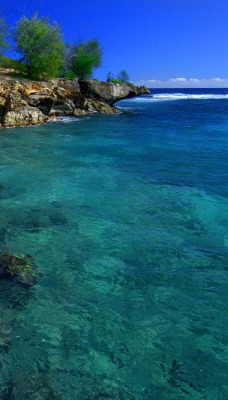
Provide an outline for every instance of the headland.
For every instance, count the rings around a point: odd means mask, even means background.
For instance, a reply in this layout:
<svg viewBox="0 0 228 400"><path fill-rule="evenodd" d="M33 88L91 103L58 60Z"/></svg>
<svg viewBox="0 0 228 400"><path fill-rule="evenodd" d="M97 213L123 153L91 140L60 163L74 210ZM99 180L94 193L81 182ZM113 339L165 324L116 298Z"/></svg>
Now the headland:
<svg viewBox="0 0 228 400"><path fill-rule="evenodd" d="M117 101L138 96L142 94L146 94L151 92L144 86L136 86L130 83L120 83L104 82L97 80L75 80L56 79L48 82L40 81L20 80L0 76L0 126L4 127L13 126L24 126L40 124L60 116L83 116L96 113L107 114L114 114L120 112L114 105Z"/></svg>

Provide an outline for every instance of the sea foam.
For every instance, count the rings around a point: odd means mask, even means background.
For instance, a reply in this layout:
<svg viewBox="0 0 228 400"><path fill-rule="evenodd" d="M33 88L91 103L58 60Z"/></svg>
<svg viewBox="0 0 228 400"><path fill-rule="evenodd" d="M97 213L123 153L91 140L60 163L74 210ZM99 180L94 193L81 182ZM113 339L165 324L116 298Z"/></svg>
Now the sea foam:
<svg viewBox="0 0 228 400"><path fill-rule="evenodd" d="M158 94L150 95L144 97L140 97L132 99L133 101L138 102L162 101L186 100L213 100L228 99L228 94L196 94L176 93L162 93Z"/></svg>

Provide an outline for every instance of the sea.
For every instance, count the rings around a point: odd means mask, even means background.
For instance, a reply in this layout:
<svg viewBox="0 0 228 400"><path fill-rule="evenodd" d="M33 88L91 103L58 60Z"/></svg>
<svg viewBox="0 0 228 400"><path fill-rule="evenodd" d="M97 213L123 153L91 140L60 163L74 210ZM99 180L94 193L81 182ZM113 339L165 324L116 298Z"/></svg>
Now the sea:
<svg viewBox="0 0 228 400"><path fill-rule="evenodd" d="M191 400L228 400L228 147L228 89L151 89L151 94L118 102L119 114L61 118L56 122L25 128L1 128L0 133L0 254L30 255L40 272L35 286L27 286L10 279L0 279L0 400Z"/></svg>

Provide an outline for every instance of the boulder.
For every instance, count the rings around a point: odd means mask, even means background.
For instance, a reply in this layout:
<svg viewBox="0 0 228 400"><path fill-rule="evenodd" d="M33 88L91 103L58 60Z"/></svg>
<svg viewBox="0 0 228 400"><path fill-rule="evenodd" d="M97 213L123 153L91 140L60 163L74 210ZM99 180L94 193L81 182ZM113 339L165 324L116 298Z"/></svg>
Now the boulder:
<svg viewBox="0 0 228 400"><path fill-rule="evenodd" d="M86 98L81 106L83 109L89 113L94 113L98 112L104 114L114 114L120 112L116 108L111 106L106 103L90 98Z"/></svg>
<svg viewBox="0 0 228 400"><path fill-rule="evenodd" d="M84 116L88 113L86 111L80 108L75 108L73 114L75 116Z"/></svg>
<svg viewBox="0 0 228 400"><path fill-rule="evenodd" d="M33 94L37 94L41 95L52 96L53 94L53 84L50 82L42 82L30 81L26 81L28 82L23 82L23 88L21 92L26 96L29 96Z"/></svg>
<svg viewBox="0 0 228 400"><path fill-rule="evenodd" d="M21 106L20 108L14 111L9 111L5 113L3 117L2 124L4 126L23 126L39 124L44 122L49 118L43 114L39 109L35 107L25 106Z"/></svg>
<svg viewBox="0 0 228 400"><path fill-rule="evenodd" d="M9 111L18 111L22 106L26 106L27 105L26 101L22 99L21 94L21 93L15 90L14 90L9 93L9 94L4 105L4 112L6 113Z"/></svg>
<svg viewBox="0 0 228 400"><path fill-rule="evenodd" d="M58 100L54 102L49 112L49 115L52 116L54 115L57 116L74 115L74 111L75 107L72 101L70 100Z"/></svg>
<svg viewBox="0 0 228 400"><path fill-rule="evenodd" d="M47 118L37 107L33 107L29 106L27 102L23 99L21 93L16 91L11 91L8 96L5 102L4 106L2 122L2 126L24 126L32 124L36 124L43 123Z"/></svg>

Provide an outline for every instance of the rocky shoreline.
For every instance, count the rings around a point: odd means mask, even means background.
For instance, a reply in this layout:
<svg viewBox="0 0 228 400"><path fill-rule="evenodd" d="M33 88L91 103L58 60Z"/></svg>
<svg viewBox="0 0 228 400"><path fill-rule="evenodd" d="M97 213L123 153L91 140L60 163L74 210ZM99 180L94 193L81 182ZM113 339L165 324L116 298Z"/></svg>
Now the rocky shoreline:
<svg viewBox="0 0 228 400"><path fill-rule="evenodd" d="M12 79L0 79L0 127L17 126L25 126L39 124L59 116L82 116L95 113L110 114L118 113L118 109L114 107L114 103L122 99L134 97L144 94L148 94L151 92L144 86L139 87L129 83L115 83L103 82L96 80L75 80L71 81L67 80L55 80L48 82L29 81Z"/></svg>

